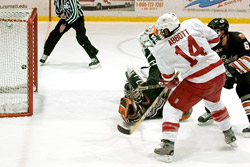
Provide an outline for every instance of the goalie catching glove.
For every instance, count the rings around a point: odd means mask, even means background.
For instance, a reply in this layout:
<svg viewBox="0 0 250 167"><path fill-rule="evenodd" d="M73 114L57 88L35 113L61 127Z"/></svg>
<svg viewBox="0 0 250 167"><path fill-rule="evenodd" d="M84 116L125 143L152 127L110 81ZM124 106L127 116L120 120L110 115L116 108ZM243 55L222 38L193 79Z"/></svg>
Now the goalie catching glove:
<svg viewBox="0 0 250 167"><path fill-rule="evenodd" d="M140 112L139 112L133 107L132 102L130 99L123 97L125 98L121 98L119 108L119 112L121 115L123 120L128 124L132 124L138 122L140 120L141 116Z"/></svg>

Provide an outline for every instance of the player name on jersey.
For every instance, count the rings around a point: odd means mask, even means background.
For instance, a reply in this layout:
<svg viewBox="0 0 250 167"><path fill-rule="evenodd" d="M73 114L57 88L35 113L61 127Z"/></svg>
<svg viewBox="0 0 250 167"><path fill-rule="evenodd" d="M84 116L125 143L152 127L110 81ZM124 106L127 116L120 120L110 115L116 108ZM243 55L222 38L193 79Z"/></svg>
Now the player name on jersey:
<svg viewBox="0 0 250 167"><path fill-rule="evenodd" d="M183 30L172 37L168 40L168 41L170 45L171 46L185 37L187 37L189 35L189 31L188 33L187 29L185 29Z"/></svg>

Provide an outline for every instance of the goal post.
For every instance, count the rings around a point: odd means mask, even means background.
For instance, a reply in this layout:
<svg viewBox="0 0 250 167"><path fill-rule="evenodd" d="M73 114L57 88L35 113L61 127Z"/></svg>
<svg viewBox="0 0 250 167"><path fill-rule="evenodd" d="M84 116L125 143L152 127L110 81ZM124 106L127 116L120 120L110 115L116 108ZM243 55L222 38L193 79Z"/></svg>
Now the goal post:
<svg viewBox="0 0 250 167"><path fill-rule="evenodd" d="M38 57L38 49L37 42L38 44L37 33L37 8L29 9L0 9L0 117L12 117L33 116L33 92L38 90Z"/></svg>

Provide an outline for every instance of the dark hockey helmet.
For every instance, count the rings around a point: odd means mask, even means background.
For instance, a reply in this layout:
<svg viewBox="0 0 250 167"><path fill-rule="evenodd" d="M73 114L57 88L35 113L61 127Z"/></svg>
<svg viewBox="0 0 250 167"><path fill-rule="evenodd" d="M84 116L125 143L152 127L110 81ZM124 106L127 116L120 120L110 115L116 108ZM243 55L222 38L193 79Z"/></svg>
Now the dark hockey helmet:
<svg viewBox="0 0 250 167"><path fill-rule="evenodd" d="M208 27L212 28L214 30L218 33L222 30L224 30L225 34L228 34L229 25L228 21L224 18L216 18L214 19L208 23Z"/></svg>

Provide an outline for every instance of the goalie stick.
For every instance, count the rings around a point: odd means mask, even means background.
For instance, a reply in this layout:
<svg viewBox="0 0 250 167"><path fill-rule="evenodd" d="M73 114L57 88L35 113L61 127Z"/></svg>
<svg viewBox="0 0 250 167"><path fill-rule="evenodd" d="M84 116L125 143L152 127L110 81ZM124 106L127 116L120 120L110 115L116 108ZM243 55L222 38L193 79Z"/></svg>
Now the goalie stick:
<svg viewBox="0 0 250 167"><path fill-rule="evenodd" d="M162 91L158 97L157 95L157 97L151 105L143 115L140 119L135 125L132 129L127 129L123 127L118 124L117 127L118 131L122 133L127 135L131 135L137 128L140 124L148 115L151 111L154 106L155 106L158 101L163 95L166 91L167 90L166 96L164 97L168 97L171 90L172 89L168 89L166 86ZM175 78L178 77L179 73L178 71L175 76ZM126 75L127 77L127 72Z"/></svg>
<svg viewBox="0 0 250 167"><path fill-rule="evenodd" d="M154 89L164 87L164 86L160 81L159 84L153 85L144 86L138 85L139 86L135 89L141 91L150 89Z"/></svg>

